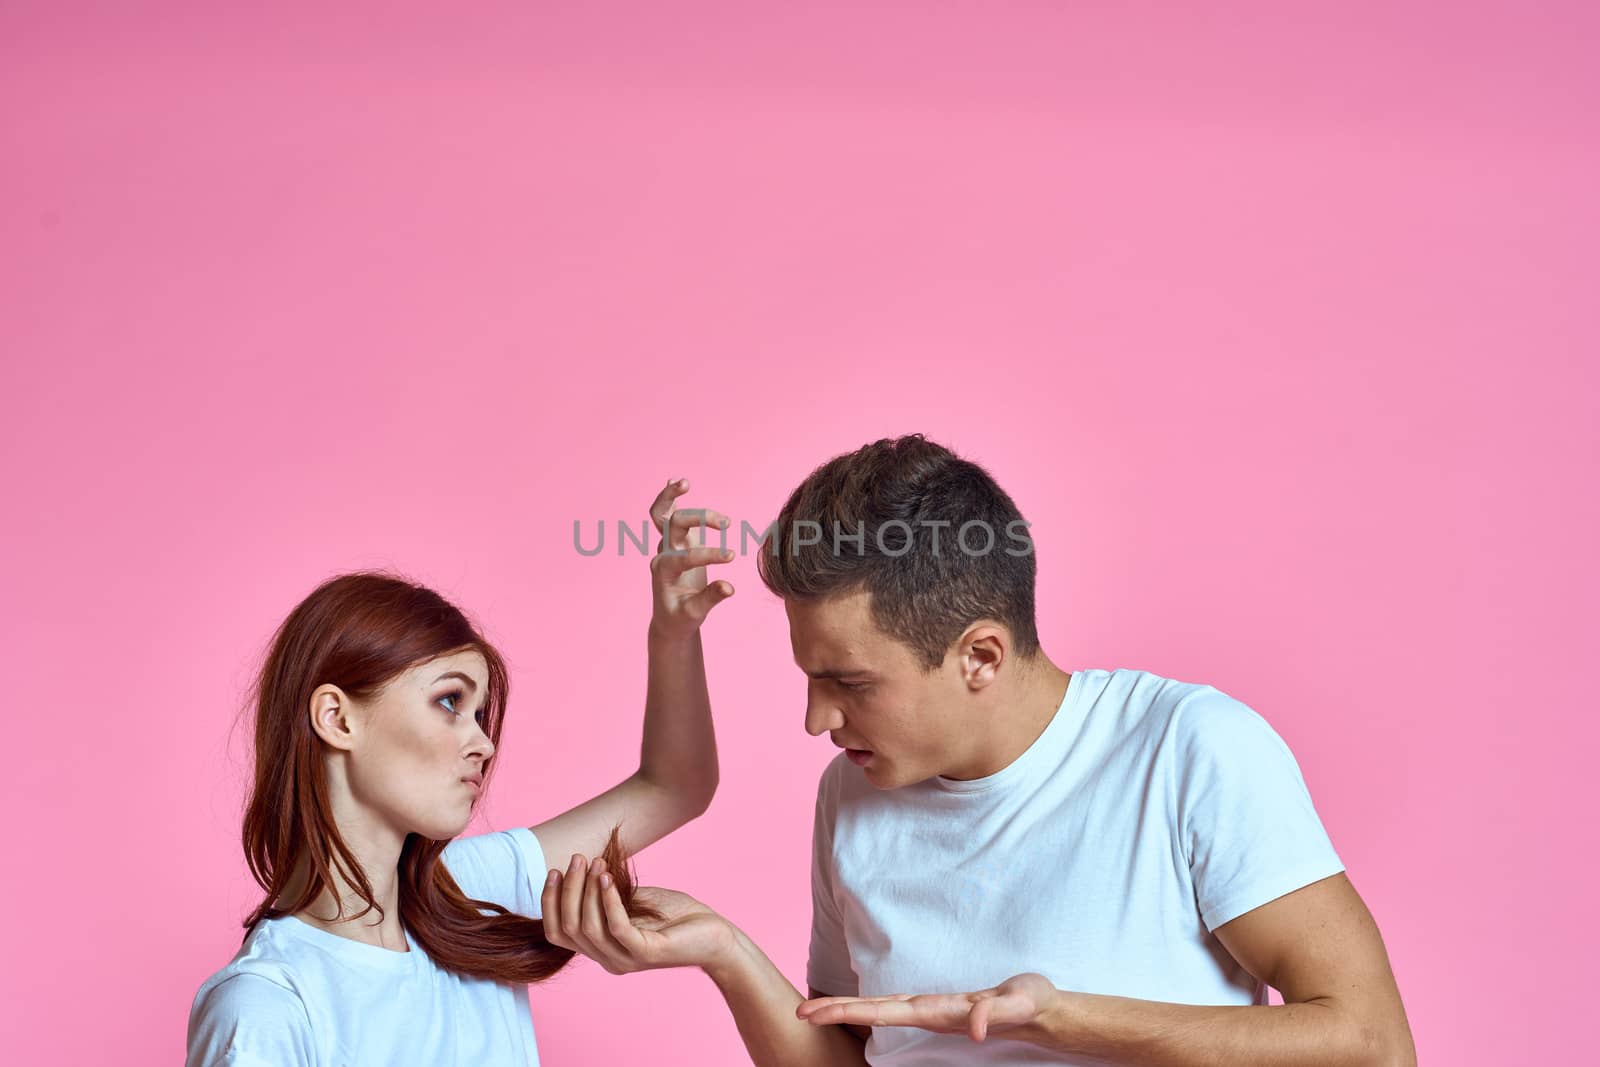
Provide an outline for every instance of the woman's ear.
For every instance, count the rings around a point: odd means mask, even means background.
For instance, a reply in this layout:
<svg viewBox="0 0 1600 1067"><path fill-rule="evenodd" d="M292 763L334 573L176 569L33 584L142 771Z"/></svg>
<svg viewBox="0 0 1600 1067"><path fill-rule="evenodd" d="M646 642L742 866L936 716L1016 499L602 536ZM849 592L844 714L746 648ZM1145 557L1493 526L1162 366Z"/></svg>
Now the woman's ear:
<svg viewBox="0 0 1600 1067"><path fill-rule="evenodd" d="M353 702L337 686L321 685L313 693L308 708L312 729L321 739L333 748L348 751L354 747L356 725L353 713Z"/></svg>

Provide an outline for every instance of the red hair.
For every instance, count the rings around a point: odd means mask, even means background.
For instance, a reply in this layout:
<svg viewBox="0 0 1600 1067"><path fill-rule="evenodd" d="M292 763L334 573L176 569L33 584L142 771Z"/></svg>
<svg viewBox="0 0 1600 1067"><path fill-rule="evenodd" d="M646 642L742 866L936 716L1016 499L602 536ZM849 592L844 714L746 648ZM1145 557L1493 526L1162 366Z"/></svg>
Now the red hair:
<svg viewBox="0 0 1600 1067"><path fill-rule="evenodd" d="M243 845L250 871L267 895L243 922L247 930L263 919L291 915L308 907L326 890L335 891L334 869L368 905L357 916L379 908L366 873L343 839L334 820L322 756L325 744L311 728L308 710L312 692L320 685L333 684L357 700L372 699L399 673L440 656L469 650L481 653L489 669L483 729L498 748L508 695L508 674L502 657L455 606L433 591L392 573L368 570L330 578L305 598L280 625L248 696L254 707L254 779L243 822ZM464 975L520 984L539 982L557 973L575 953L545 940L543 921L512 913L497 903L468 899L439 860L447 843L412 834L405 839L399 863L399 911L404 926L438 966ZM615 828L603 853L629 915L661 916L634 899L634 882ZM283 900L288 880L303 859L309 866L309 880L293 899ZM486 789L496 761L492 755L483 767Z"/></svg>

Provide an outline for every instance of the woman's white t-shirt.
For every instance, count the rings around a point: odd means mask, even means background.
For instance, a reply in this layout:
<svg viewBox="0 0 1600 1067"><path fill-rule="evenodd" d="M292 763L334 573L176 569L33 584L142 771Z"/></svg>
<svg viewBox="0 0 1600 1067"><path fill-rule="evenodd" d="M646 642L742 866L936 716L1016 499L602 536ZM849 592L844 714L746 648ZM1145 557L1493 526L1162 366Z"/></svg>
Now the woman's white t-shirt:
<svg viewBox="0 0 1600 1067"><path fill-rule="evenodd" d="M407 932L408 953L386 949L335 935L290 916L258 922L232 961L202 984L194 1000L188 1026L186 1067L345 1067L455 1064L535 1066L539 1063L526 986L465 977L440 969ZM540 919L540 895L546 868L541 846L529 829L520 828L452 840L441 858L466 896L499 904L518 914Z"/></svg>

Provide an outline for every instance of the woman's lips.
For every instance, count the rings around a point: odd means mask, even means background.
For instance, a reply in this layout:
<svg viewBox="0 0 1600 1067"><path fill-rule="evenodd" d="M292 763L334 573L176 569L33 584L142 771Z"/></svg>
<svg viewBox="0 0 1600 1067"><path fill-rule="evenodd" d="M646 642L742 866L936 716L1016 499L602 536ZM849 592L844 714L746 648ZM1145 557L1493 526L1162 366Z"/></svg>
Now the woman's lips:
<svg viewBox="0 0 1600 1067"><path fill-rule="evenodd" d="M853 763L858 766L863 766L872 759L873 752L869 750L850 749L846 749L847 758Z"/></svg>

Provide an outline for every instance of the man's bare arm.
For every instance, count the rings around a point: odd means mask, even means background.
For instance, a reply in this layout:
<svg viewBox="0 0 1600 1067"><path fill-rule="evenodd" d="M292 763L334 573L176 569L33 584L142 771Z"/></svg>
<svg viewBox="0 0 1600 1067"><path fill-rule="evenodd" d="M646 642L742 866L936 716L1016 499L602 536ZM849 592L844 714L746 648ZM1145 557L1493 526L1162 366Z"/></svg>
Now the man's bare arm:
<svg viewBox="0 0 1600 1067"><path fill-rule="evenodd" d="M865 1067L865 1027L815 1026L796 1017L796 1008L804 1001L797 990L750 938L729 922L730 948L703 968L722 993L755 1067ZM861 1031L860 1037L849 1030Z"/></svg>
<svg viewBox="0 0 1600 1067"><path fill-rule="evenodd" d="M1250 1067L1414 1067L1416 1059L1408 1024L1376 925L1342 872L1294 891L1216 928L1219 939L1246 970L1283 992L1282 1006L1211 1006L1180 1004L1059 990L1041 973L1020 974L990 989L971 992L824 998L803 1005L797 1012L814 1025L912 1026L941 1033L964 1034L974 1040L1003 1039L1027 1041L1049 1050L1113 1064L1149 1067Z"/></svg>
<svg viewBox="0 0 1600 1067"><path fill-rule="evenodd" d="M1267 1064L1283 1067L1415 1067L1416 1054L1401 999L1378 929L1363 901L1342 872L1276 899L1215 929L1219 941L1249 973L1282 992L1285 1003L1279 1006L1196 1006L1060 991L1033 1022L1007 1034L1053 1050L1101 1058L1112 1063L1173 1067Z"/></svg>

